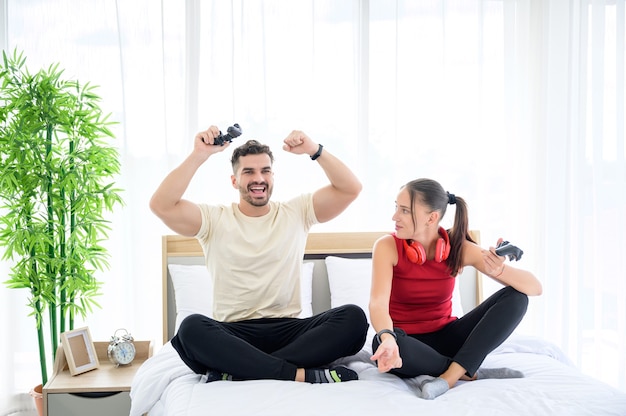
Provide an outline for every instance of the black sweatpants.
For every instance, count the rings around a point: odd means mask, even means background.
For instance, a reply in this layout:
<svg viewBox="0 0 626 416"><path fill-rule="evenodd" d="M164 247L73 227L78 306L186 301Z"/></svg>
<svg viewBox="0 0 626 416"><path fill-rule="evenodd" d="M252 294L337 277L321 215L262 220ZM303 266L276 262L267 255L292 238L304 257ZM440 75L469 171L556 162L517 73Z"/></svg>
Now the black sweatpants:
<svg viewBox="0 0 626 416"><path fill-rule="evenodd" d="M466 369L466 375L472 378L487 355L508 338L525 315L528 304L528 296L508 286L501 289L464 316L448 324L442 329L432 333L407 335L402 329L395 328L400 355L403 363L401 368L389 371L403 378L408 378L423 375L439 376L446 371L452 362L456 362ZM374 352L379 347L375 337L372 346Z"/></svg>
<svg viewBox="0 0 626 416"><path fill-rule="evenodd" d="M344 305L306 319L290 318L268 318L231 322L220 322L199 314L191 315L183 320L176 335L172 338L171 343L182 359L195 373L204 374L210 369L226 373L238 379L266 379L295 380L297 368L314 368L326 365L339 358L356 354L364 345L367 333L368 325L365 314L362 309L354 305Z"/></svg>

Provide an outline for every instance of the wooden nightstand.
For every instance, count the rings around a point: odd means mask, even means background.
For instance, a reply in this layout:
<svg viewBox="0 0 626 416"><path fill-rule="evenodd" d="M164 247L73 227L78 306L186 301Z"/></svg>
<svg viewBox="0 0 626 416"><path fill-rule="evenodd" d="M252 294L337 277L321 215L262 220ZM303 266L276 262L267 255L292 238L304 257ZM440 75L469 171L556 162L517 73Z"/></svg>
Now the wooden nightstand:
<svg viewBox="0 0 626 416"><path fill-rule="evenodd" d="M71 376L67 366L67 361L61 345L58 350L54 365L54 373L43 389L43 406L44 416L72 416L79 415L102 416L129 415L131 402L129 394L132 381L135 374L143 362L152 355L152 341L134 341L136 352L136 357L130 365L117 367L110 362L107 357L107 349L110 342L93 342L99 362L99 368L76 376Z"/></svg>

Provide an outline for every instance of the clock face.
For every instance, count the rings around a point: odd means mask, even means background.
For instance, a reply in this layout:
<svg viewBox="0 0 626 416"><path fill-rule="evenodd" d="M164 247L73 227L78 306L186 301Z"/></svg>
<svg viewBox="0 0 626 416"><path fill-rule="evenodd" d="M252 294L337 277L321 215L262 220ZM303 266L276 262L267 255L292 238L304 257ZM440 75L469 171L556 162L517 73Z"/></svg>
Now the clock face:
<svg viewBox="0 0 626 416"><path fill-rule="evenodd" d="M127 342L123 342L116 345L111 354L113 359L117 362L122 365L129 364L134 359L135 355L135 348L133 344Z"/></svg>

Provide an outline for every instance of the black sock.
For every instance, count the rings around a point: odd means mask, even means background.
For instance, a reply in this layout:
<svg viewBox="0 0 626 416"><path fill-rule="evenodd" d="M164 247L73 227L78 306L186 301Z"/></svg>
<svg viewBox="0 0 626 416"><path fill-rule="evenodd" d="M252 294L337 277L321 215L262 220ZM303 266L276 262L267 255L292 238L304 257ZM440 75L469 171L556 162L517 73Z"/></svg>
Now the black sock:
<svg viewBox="0 0 626 416"><path fill-rule="evenodd" d="M227 373L223 373L219 371L215 370L208 370L203 377L206 378L205 381L207 383L215 381L223 380L227 380L231 381L234 380L232 376Z"/></svg>
<svg viewBox="0 0 626 416"><path fill-rule="evenodd" d="M305 369L305 382L312 383L329 383L347 381L358 380L358 376L356 372L344 366L338 366L327 369Z"/></svg>

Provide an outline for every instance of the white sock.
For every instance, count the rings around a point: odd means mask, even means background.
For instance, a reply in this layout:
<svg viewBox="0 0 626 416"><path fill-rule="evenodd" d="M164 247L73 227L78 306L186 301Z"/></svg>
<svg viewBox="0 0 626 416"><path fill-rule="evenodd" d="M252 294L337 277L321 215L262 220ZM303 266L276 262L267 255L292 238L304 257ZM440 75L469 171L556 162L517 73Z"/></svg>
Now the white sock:
<svg viewBox="0 0 626 416"><path fill-rule="evenodd" d="M437 377L424 380L420 383L421 393L421 398L428 400L432 400L448 391L449 387L448 382L441 378Z"/></svg>
<svg viewBox="0 0 626 416"><path fill-rule="evenodd" d="M495 379L518 378L523 378L524 374L520 371L512 369L506 368L479 368L476 373L477 379Z"/></svg>

